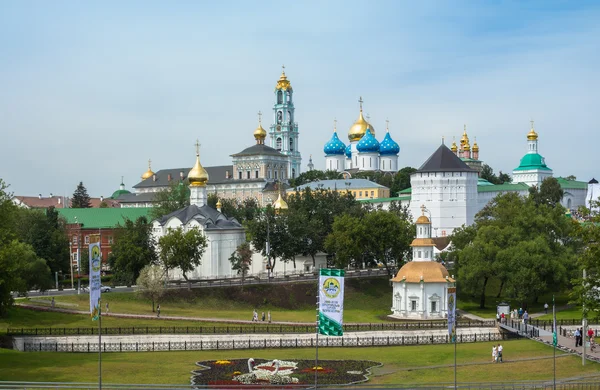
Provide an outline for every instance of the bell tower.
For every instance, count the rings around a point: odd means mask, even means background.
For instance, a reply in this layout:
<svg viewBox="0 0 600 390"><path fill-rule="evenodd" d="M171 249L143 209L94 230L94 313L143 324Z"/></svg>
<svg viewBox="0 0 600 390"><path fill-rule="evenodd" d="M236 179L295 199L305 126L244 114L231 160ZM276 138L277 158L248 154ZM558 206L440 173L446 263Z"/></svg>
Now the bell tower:
<svg viewBox="0 0 600 390"><path fill-rule="evenodd" d="M275 88L275 103L273 107L273 123L270 128L269 134L270 138L270 146L288 157L288 178L296 178L301 172L301 155L299 151L298 144L299 133L298 132L298 125L295 121L295 117L293 99L293 90L290 82L285 73L285 67L282 65L282 72Z"/></svg>

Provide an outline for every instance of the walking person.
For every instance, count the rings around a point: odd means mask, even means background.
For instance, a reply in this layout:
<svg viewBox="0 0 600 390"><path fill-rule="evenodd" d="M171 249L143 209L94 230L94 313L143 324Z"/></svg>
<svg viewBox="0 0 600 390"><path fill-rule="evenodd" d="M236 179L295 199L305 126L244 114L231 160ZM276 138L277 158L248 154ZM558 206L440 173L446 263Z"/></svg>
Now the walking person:
<svg viewBox="0 0 600 390"><path fill-rule="evenodd" d="M262 320L262 322L264 322L266 317L265 318L265 313L263 310L261 318Z"/></svg>
<svg viewBox="0 0 600 390"><path fill-rule="evenodd" d="M108 315L109 313L109 304L110 303L106 302L106 313L104 314Z"/></svg>
<svg viewBox="0 0 600 390"><path fill-rule="evenodd" d="M548 314L548 307L549 307L547 303L545 303L544 306L545 314Z"/></svg>
<svg viewBox="0 0 600 390"><path fill-rule="evenodd" d="M158 304L157 307L156 312L157 310L157 317L160 317L160 304Z"/></svg>
<svg viewBox="0 0 600 390"><path fill-rule="evenodd" d="M494 345L492 349L492 362L496 362L497 358L497 347Z"/></svg>
<svg viewBox="0 0 600 390"><path fill-rule="evenodd" d="M258 322L258 314L256 310L254 310L253 315L253 322Z"/></svg>
<svg viewBox="0 0 600 390"><path fill-rule="evenodd" d="M529 316L527 310L525 310L525 312L523 314L523 322L526 326L529 318Z"/></svg>
<svg viewBox="0 0 600 390"><path fill-rule="evenodd" d="M583 346L583 340L585 337L584 332L583 334L583 329L581 328L577 329L579 330L579 346Z"/></svg>
<svg viewBox="0 0 600 390"><path fill-rule="evenodd" d="M498 344L497 351L497 361L499 362L503 362L503 348L501 344Z"/></svg>
<svg viewBox="0 0 600 390"><path fill-rule="evenodd" d="M577 328L574 333L575 341L575 347L578 347L580 342L580 336L581 338L580 330Z"/></svg>
<svg viewBox="0 0 600 390"><path fill-rule="evenodd" d="M591 328L589 328L587 333L589 341L592 342L592 341L594 337L594 330Z"/></svg>
<svg viewBox="0 0 600 390"><path fill-rule="evenodd" d="M54 310L55 306L55 299L53 296L51 302L51 306Z"/></svg>
<svg viewBox="0 0 600 390"><path fill-rule="evenodd" d="M267 314L267 318L269 323L271 323L272 317L271 319L271 314L270 309Z"/></svg>

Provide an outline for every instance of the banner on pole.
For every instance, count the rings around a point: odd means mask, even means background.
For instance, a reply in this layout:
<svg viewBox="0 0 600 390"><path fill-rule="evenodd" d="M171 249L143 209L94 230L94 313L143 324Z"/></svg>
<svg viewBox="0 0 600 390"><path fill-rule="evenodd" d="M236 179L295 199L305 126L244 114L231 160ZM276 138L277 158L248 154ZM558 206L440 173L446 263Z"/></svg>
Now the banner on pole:
<svg viewBox="0 0 600 390"><path fill-rule="evenodd" d="M448 321L448 333L450 338L450 342L456 342L456 287L448 287L448 295L447 293L448 299L448 311L447 315Z"/></svg>
<svg viewBox="0 0 600 390"><path fill-rule="evenodd" d="M343 314L344 292L344 281L345 271L342 269L321 269L319 280L319 308L318 323L319 334L335 336L343 336Z"/></svg>
<svg viewBox="0 0 600 390"><path fill-rule="evenodd" d="M101 267L101 262L100 243L93 243L89 245L89 285L90 307L90 313L93 320L98 320L100 313L100 299L101 293L100 289L101 285L101 277L100 273Z"/></svg>

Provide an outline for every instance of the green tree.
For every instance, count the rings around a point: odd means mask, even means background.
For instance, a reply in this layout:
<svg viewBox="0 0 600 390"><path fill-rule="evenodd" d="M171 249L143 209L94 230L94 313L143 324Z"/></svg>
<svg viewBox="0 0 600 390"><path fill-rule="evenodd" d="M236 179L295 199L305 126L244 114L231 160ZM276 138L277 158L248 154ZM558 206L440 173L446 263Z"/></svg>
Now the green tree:
<svg viewBox="0 0 600 390"><path fill-rule="evenodd" d="M570 175L564 178L567 180L570 181L576 181L577 179L575 175Z"/></svg>
<svg viewBox="0 0 600 390"><path fill-rule="evenodd" d="M250 268L252 262L252 258L253 252L249 243L245 242L240 244L232 254L229 259L232 266L232 270L236 271L238 275L241 275L242 285L242 292L244 288L244 281L247 274Z"/></svg>
<svg viewBox="0 0 600 390"><path fill-rule="evenodd" d="M398 196L398 193L403 190L411 187L410 177L413 173L417 171L417 169L412 167L404 167L397 172L394 176L391 187L390 188L392 197Z"/></svg>
<svg viewBox="0 0 600 390"><path fill-rule="evenodd" d="M114 242L112 246L112 252L108 259L109 264L114 275L115 282L124 284L131 286L138 278L142 269L149 264L154 264L157 259L155 248L156 244L151 234L152 226L145 217L140 217L135 221L126 219L123 226L119 225L115 233Z"/></svg>
<svg viewBox="0 0 600 390"><path fill-rule="evenodd" d="M104 200L100 203L99 208L107 208L109 207L106 201L105 202Z"/></svg>
<svg viewBox="0 0 600 390"><path fill-rule="evenodd" d="M76 188L73 194L71 201L71 208L90 208L91 206L90 198L85 187L81 181Z"/></svg>
<svg viewBox="0 0 600 390"><path fill-rule="evenodd" d="M191 289L191 284L188 278L187 274L192 271L201 264L202 257L208 245L206 238L198 228L191 228L185 232L181 227L176 229L172 229L166 234L159 238L159 257L167 270L180 269L184 278L188 283L188 289Z"/></svg>
<svg viewBox="0 0 600 390"><path fill-rule="evenodd" d="M321 180L326 180L341 179L343 175L339 172L331 170L324 171L318 170L310 170L302 173L295 178L290 179L289 183L291 187L296 187L304 184Z"/></svg>
<svg viewBox="0 0 600 390"><path fill-rule="evenodd" d="M56 272L70 272L69 255L69 240L67 234L66 223L64 219L60 218L58 213L53 206L44 211L37 209L19 209L17 215L16 228L18 236L20 240L31 245L37 256L46 260L52 274Z"/></svg>
<svg viewBox="0 0 600 390"><path fill-rule="evenodd" d="M136 281L137 288L135 293L140 296L151 300L152 304L152 312L155 312L155 303L159 303L161 298L165 294L166 274L165 269L155 264L149 264L142 269L139 276Z"/></svg>
<svg viewBox="0 0 600 390"><path fill-rule="evenodd" d="M363 236L366 233L359 217L344 214L336 218L333 224L333 231L326 237L324 245L328 253L332 255L335 266L339 268L344 268L350 266L357 266L363 261L364 249L358 238Z"/></svg>
<svg viewBox="0 0 600 390"><path fill-rule="evenodd" d="M172 182L168 187L157 192L156 193L154 199L154 206L150 212L150 216L152 220L161 218L161 217L181 209L190 205L190 191L186 182Z"/></svg>
<svg viewBox="0 0 600 390"><path fill-rule="evenodd" d="M557 179L553 177L546 177L542 182L538 190L538 186L533 186L529 188L529 195L532 200L538 205L544 204L553 207L559 205L564 195L564 192L559 183Z"/></svg>
<svg viewBox="0 0 600 390"><path fill-rule="evenodd" d="M500 170L498 175L495 174L493 169L488 165L483 163L482 171L480 174L480 178L484 179L493 184L499 184L509 183L513 180L509 175L504 173Z"/></svg>
<svg viewBox="0 0 600 390"><path fill-rule="evenodd" d="M215 194L208 194L207 204L212 208L216 208L217 203L220 199L222 205L221 208L221 212L228 217L235 218L239 223L245 224L254 218L260 210L260 206L258 202L255 198L247 198L241 201L229 198L220 198Z"/></svg>
<svg viewBox="0 0 600 390"><path fill-rule="evenodd" d="M497 184L511 183L512 181L512 177L508 174L504 173L501 171L499 171L498 179L498 183Z"/></svg>

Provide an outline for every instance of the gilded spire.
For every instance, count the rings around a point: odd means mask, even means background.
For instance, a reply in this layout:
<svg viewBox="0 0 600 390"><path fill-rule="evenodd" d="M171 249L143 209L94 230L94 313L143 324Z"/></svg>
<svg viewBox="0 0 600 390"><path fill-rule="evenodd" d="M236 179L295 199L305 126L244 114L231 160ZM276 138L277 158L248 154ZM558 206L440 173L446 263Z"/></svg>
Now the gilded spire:
<svg viewBox="0 0 600 390"><path fill-rule="evenodd" d="M151 168L151 161L149 158L148 163L148 170L141 176L142 180L148 179L154 175L154 173Z"/></svg>
<svg viewBox="0 0 600 390"><path fill-rule="evenodd" d="M479 147L476 140L476 136L474 139L474 143L472 149L473 152L479 152Z"/></svg>
<svg viewBox="0 0 600 390"><path fill-rule="evenodd" d="M286 74L285 73L285 67L286 66L282 65L282 72L280 77L276 85L276 90L285 90L283 91L289 90L287 89L292 90L292 88L290 82L287 78Z"/></svg>
<svg viewBox="0 0 600 390"><path fill-rule="evenodd" d="M538 138L538 134L535 132L534 127L534 121L532 120L529 122L531 123L531 127L530 131L527 135L527 139L530 140L537 140Z"/></svg>
<svg viewBox="0 0 600 390"><path fill-rule="evenodd" d="M455 137L453 137L453 142L451 146L451 150L454 152L457 152L458 148L457 149L457 145L455 141Z"/></svg>
<svg viewBox="0 0 600 390"><path fill-rule="evenodd" d="M375 136L375 131L373 127L363 116L363 100L361 96L358 101L359 103L359 116L357 120L351 127L348 134L348 137L351 142L360 140L365 134L367 128L370 128L373 136Z"/></svg>
<svg viewBox="0 0 600 390"><path fill-rule="evenodd" d="M195 187L200 186L205 186L209 178L207 171L204 169L200 163L200 144L198 139L195 144L196 148L196 160L195 164L188 174L188 178L190 185Z"/></svg>
<svg viewBox="0 0 600 390"><path fill-rule="evenodd" d="M262 115L261 111L259 111L258 114L258 126L253 133L256 140L257 144L264 144L264 138L265 140L267 134L266 130L262 127L261 119Z"/></svg>

